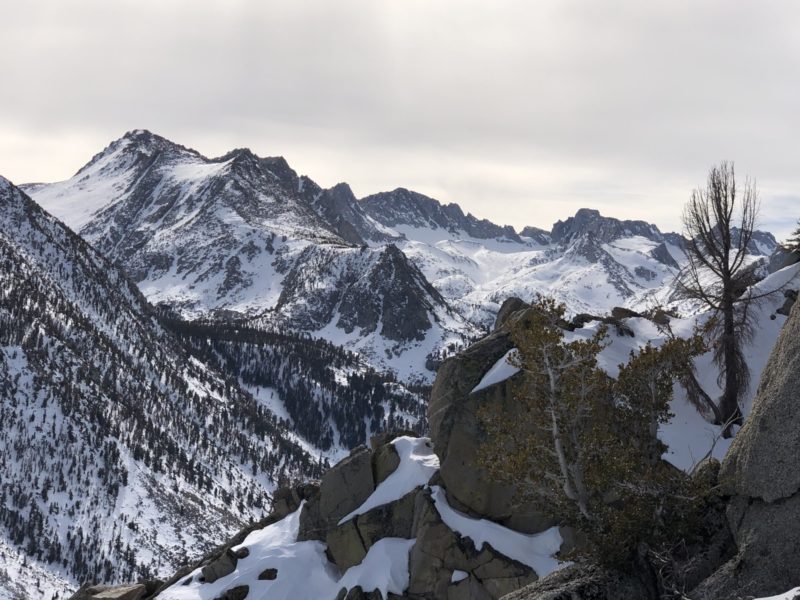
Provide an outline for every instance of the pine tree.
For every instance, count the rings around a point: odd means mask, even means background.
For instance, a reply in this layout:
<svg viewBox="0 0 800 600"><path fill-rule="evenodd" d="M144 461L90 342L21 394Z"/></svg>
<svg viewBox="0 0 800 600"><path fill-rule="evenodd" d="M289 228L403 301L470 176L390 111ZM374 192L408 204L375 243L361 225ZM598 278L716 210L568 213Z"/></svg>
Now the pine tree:
<svg viewBox="0 0 800 600"><path fill-rule="evenodd" d="M562 327L565 307L541 297L512 329L512 337L517 350L509 360L524 373L516 385L513 409L501 414L483 410L480 416L489 437L481 449L481 462L495 480L517 487L517 502L534 505L559 522L578 527L590 540L585 552L605 562L617 564L630 560L639 542L656 543L674 532L668 517L678 509L674 494L684 483L684 477L660 459L666 447L657 438L658 425L668 420L673 381L686 369L691 357L703 350L700 338L670 340L658 348L648 345L632 355L628 363L621 366L617 380L610 377L597 364L598 355L607 344L607 333L602 327L591 338L566 341Z"/></svg>
<svg viewBox="0 0 800 600"><path fill-rule="evenodd" d="M791 236L783 245L784 248L792 252L800 253L800 220L799 220L796 227Z"/></svg>
<svg viewBox="0 0 800 600"><path fill-rule="evenodd" d="M747 262L748 250L754 233L759 204L757 188L752 180L746 178L740 190L737 184L733 163L723 162L710 170L706 186L694 190L684 210L683 219L687 262L676 281L679 293L683 298L698 302L711 312L713 327L708 331L713 343L713 358L719 369L719 382L723 392L717 403L717 422L724 427L723 436L733 436L733 426L742 424L740 400L749 387L750 373L742 348L744 342L752 332L753 303L772 292L754 294L751 287L757 280L755 272Z"/></svg>

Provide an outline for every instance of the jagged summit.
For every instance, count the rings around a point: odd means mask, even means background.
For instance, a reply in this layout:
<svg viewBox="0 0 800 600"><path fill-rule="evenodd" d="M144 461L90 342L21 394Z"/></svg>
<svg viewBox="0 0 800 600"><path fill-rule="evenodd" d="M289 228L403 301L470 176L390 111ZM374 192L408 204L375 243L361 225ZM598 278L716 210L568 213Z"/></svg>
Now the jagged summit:
<svg viewBox="0 0 800 600"><path fill-rule="evenodd" d="M184 154L197 157L201 156L199 152L176 143L145 129L135 129L127 132L121 137L111 142L107 147L97 154L87 163L77 171L74 177L85 174L98 164L104 161L118 162L121 156L127 157L128 162L150 158L157 154L166 153L177 155Z"/></svg>
<svg viewBox="0 0 800 600"><path fill-rule="evenodd" d="M390 192L383 192L365 197L361 201L367 214L387 227L395 228L407 226L419 228L443 229L451 233L462 232L466 235L479 239L502 238L522 242L513 227L496 225L485 219L478 219L471 214L465 214L456 203L443 204L432 198L404 188L398 188Z"/></svg>
<svg viewBox="0 0 800 600"><path fill-rule="evenodd" d="M339 183L331 188L323 190L308 180L302 189L320 215L334 225L336 232L349 242L360 245L370 242L387 242L400 237L386 229L378 221L367 214L362 203L357 200L350 186L346 183Z"/></svg>
<svg viewBox="0 0 800 600"><path fill-rule="evenodd" d="M643 221L633 220L621 220L610 217L603 217L597 209L580 208L575 215L563 221L559 220L553 226L550 234L554 243L567 244L573 241L579 236L590 233L603 242L610 242L623 237L640 236L659 243L664 241L664 237L656 226Z"/></svg>
<svg viewBox="0 0 800 600"><path fill-rule="evenodd" d="M525 226L520 232L520 236L530 238L540 245L549 245L552 241L550 234L550 232L540 228L529 226Z"/></svg>

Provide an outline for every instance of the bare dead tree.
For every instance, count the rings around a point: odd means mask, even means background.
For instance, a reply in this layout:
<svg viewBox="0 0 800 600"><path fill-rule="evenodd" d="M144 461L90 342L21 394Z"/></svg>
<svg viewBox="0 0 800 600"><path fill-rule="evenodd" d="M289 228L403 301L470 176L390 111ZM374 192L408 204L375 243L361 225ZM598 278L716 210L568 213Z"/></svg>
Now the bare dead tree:
<svg viewBox="0 0 800 600"><path fill-rule="evenodd" d="M715 412L716 420L725 425L724 436L731 437L733 425L741 425L742 417L739 401L750 385L750 373L743 354L743 345L752 334L752 303L764 295L754 294L750 288L757 280L753 269L746 259L748 246L751 242L759 207L758 195L755 182L747 178L740 192L737 188L733 163L723 162L711 169L705 188L695 189L683 212L684 233L687 240L687 264L678 277L678 289L682 297L699 301L712 311L711 343L714 359L720 370L719 383L723 390Z"/></svg>

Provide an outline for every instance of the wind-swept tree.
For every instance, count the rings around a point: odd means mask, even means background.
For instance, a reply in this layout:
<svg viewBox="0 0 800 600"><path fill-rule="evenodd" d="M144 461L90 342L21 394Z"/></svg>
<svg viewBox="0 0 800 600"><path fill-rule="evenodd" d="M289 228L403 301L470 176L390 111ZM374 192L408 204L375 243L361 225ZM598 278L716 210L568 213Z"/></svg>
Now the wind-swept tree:
<svg viewBox="0 0 800 600"><path fill-rule="evenodd" d="M756 276L747 259L747 250L752 238L759 206L757 189L754 181L746 178L741 189L737 187L733 163L723 162L711 169L705 188L694 189L683 213L684 234L687 240L687 264L678 277L678 288L682 297L698 301L712 312L712 325L709 329L714 360L720 370L719 383L723 391L718 401L717 420L725 426L723 434L726 438L732 436L732 426L743 422L739 401L749 387L750 375L743 352L743 344L751 333L751 305L759 297L749 289L756 281Z"/></svg>
<svg viewBox="0 0 800 600"><path fill-rule="evenodd" d="M585 533L590 543L587 553L602 561L619 564L630 560L639 542L656 543L672 531L669 520L682 478L660 459L666 448L656 435L659 425L668 419L673 383L701 347L696 340L671 339L658 348L649 345L632 355L628 363L620 366L616 380L598 366L598 357L607 343L606 331L601 328L592 336L568 341L562 328L565 307L547 298L539 298L511 330L516 350L509 360L523 372L516 384L512 407L507 411L482 410L481 420L489 436L481 449L481 462L494 479L515 486L519 504L533 504L559 522L573 525Z"/></svg>

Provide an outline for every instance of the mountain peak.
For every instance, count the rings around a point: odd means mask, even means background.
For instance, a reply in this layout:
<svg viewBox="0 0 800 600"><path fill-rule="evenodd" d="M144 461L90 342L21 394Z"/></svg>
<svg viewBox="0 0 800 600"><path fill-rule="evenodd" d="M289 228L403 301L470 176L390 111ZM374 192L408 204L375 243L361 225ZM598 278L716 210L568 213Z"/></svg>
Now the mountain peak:
<svg viewBox="0 0 800 600"><path fill-rule="evenodd" d="M146 129L136 129L127 132L121 137L113 141L87 163L77 171L76 175L87 172L90 168L101 163L112 162L132 164L143 159L147 159L162 153L189 154L200 157L198 152L173 142Z"/></svg>
<svg viewBox="0 0 800 600"><path fill-rule="evenodd" d="M353 192L351 187L345 182L340 182L333 186L329 191L333 194L346 196L355 200L355 196Z"/></svg>
<svg viewBox="0 0 800 600"><path fill-rule="evenodd" d="M590 219L601 218L600 211L596 209L580 208L576 213L574 218L579 219Z"/></svg>
<svg viewBox="0 0 800 600"><path fill-rule="evenodd" d="M454 203L444 204L437 200L405 188L397 188L390 192L383 192L363 198L361 203L367 214L386 227L408 226L419 228L443 229L455 234L459 232L478 239L507 238L516 241L520 240L513 228L499 226L484 219L480 220L470 214L465 215L459 205Z"/></svg>
<svg viewBox="0 0 800 600"><path fill-rule="evenodd" d="M151 154L155 151L162 151L167 149L171 149L189 152L200 155L196 151L191 150L164 137L145 129L137 129L126 132L121 138L110 144L109 148L116 147L124 147L127 151L134 150L147 154Z"/></svg>
<svg viewBox="0 0 800 600"><path fill-rule="evenodd" d="M135 129L127 132L123 135L124 140L125 139L135 140L152 139L160 137L150 131L146 129Z"/></svg>
<svg viewBox="0 0 800 600"><path fill-rule="evenodd" d="M641 236L656 242L662 242L664 238L656 226L643 221L635 220L627 220L623 221L615 218L602 216L599 210L586 208L580 208L575 215L563 221L559 220L553 226L551 233L552 240L556 243L569 243L580 237L591 233L600 243L609 242L622 237Z"/></svg>

